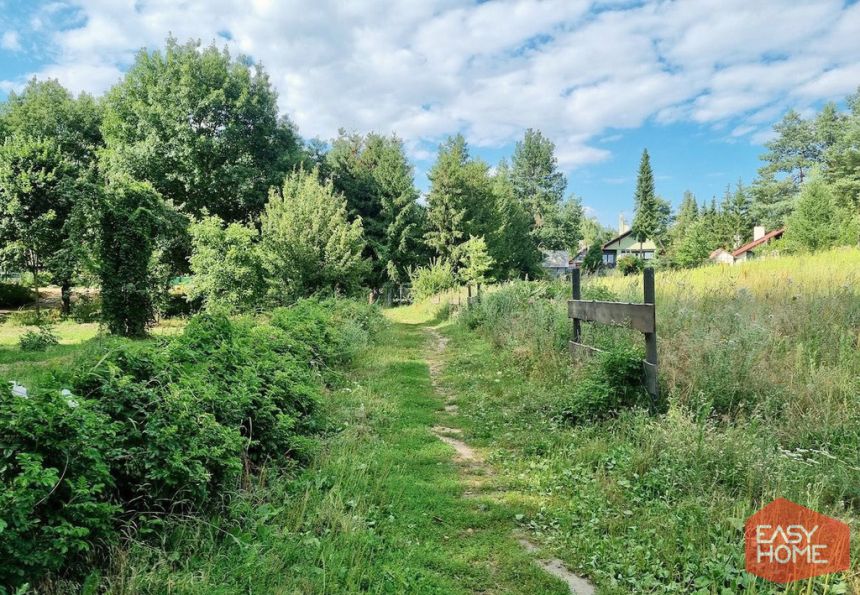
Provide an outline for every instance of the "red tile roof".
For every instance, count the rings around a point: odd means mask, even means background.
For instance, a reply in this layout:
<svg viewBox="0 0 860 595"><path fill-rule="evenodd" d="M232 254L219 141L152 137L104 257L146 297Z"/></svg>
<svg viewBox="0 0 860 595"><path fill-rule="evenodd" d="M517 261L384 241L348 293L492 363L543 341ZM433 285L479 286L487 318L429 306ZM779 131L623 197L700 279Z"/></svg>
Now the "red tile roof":
<svg viewBox="0 0 860 595"><path fill-rule="evenodd" d="M764 235L763 237L744 245L732 252L732 257L737 257L748 251L768 242L770 240L782 236L785 230L784 227L772 231Z"/></svg>

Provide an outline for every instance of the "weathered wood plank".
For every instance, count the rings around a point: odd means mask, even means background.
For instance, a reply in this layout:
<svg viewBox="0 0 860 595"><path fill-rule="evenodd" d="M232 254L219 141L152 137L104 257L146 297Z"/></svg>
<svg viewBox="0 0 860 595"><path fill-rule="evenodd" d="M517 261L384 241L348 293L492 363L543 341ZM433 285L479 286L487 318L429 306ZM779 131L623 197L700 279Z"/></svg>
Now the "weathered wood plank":
<svg viewBox="0 0 860 595"><path fill-rule="evenodd" d="M658 384L657 365L643 360L643 364L645 375L645 388L655 402L659 394Z"/></svg>
<svg viewBox="0 0 860 595"><path fill-rule="evenodd" d="M569 341L569 350L572 357L589 357L603 352L603 350L579 343L575 341Z"/></svg>
<svg viewBox="0 0 860 595"><path fill-rule="evenodd" d="M587 321L597 322L607 324L625 325L644 333L653 333L655 329L654 304L640 304L613 302L604 302L573 300L568 300L569 317Z"/></svg>

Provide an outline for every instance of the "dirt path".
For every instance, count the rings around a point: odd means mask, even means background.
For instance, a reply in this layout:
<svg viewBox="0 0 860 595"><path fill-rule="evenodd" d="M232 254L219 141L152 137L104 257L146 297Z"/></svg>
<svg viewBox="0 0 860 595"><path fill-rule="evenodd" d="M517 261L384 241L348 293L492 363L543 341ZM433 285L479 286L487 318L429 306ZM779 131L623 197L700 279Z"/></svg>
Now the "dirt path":
<svg viewBox="0 0 860 595"><path fill-rule="evenodd" d="M504 495L488 481L492 476L492 470L486 463L484 454L463 441L461 429L444 425L437 425L432 428L433 435L454 449L454 459L460 467L460 474L467 488L463 497L472 497L476 492L499 499ZM539 546L523 537L516 539L526 552L533 555L535 563L549 574L567 584L570 593L576 595L592 595L596 592L594 587L588 580L573 573L559 559L541 557ZM459 412L456 396L448 392L441 381L443 366L442 355L447 346L447 339L432 327L425 327L432 339L433 347L427 357L433 389L445 399L445 411L446 422L454 426Z"/></svg>

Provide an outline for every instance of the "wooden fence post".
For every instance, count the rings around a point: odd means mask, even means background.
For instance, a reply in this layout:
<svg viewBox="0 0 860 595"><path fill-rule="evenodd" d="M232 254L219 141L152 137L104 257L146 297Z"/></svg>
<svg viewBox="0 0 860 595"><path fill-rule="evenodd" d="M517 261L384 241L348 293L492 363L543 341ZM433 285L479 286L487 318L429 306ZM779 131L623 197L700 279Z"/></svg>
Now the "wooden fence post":
<svg viewBox="0 0 860 595"><path fill-rule="evenodd" d="M482 285L483 284L479 283L477 285L477 294L478 302L482 301L481 300L482 290Z"/></svg>
<svg viewBox="0 0 860 595"><path fill-rule="evenodd" d="M658 375L656 320L652 332L644 333L646 346L645 369L646 387L652 399L652 404L656 407L659 396ZM644 300L645 304L655 305L655 282L654 269L649 267L644 269L643 274Z"/></svg>
<svg viewBox="0 0 860 595"><path fill-rule="evenodd" d="M572 298L574 300L581 300L581 286L580 269L576 268L571 272ZM572 325L573 341L577 343L581 343L581 321L577 318L572 318Z"/></svg>

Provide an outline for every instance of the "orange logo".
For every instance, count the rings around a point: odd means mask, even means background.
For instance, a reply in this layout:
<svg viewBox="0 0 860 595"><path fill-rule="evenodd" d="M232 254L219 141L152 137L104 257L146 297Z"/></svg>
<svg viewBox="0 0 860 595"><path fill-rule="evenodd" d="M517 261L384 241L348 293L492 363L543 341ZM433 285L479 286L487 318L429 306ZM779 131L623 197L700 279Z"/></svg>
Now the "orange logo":
<svg viewBox="0 0 860 595"><path fill-rule="evenodd" d="M746 571L774 582L785 583L849 569L849 546L850 534L848 525L833 518L821 514L785 499L779 497L748 518L745 527Z"/></svg>

